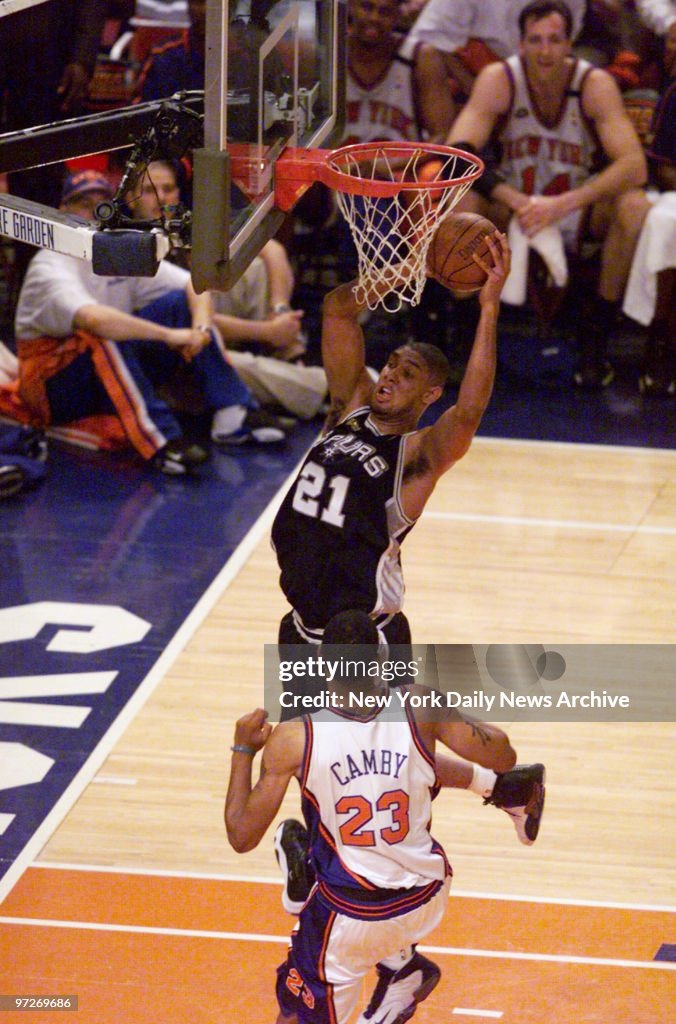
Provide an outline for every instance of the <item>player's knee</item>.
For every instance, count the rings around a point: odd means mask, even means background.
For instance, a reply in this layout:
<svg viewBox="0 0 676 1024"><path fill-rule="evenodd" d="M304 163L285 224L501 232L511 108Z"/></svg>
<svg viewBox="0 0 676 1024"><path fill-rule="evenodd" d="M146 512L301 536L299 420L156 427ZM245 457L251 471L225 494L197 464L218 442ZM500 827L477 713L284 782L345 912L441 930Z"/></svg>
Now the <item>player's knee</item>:
<svg viewBox="0 0 676 1024"><path fill-rule="evenodd" d="M626 235L637 235L650 208L650 203L643 191L639 189L632 189L616 197L614 214L617 225Z"/></svg>

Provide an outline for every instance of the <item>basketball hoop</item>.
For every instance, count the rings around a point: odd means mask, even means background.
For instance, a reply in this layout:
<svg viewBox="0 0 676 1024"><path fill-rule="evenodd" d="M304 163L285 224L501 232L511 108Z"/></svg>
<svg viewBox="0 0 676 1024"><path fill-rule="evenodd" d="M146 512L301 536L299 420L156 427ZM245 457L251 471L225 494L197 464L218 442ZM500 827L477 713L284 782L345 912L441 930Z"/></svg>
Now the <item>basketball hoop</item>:
<svg viewBox="0 0 676 1024"><path fill-rule="evenodd" d="M281 154L275 165L275 202L281 209L290 209L303 191L317 179L335 191L340 208L349 225L358 256L357 300L373 310L380 306L389 312L397 312L405 303L417 305L425 285L427 253L438 222L449 213L484 170L483 162L476 156L448 146L415 142L359 143L334 150L292 150Z"/></svg>

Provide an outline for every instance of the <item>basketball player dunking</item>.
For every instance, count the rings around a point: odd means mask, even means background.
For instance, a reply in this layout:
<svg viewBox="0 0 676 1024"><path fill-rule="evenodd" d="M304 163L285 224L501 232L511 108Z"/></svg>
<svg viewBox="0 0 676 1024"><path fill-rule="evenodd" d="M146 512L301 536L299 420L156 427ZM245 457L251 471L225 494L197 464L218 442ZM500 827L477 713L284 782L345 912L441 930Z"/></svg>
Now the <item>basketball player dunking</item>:
<svg viewBox="0 0 676 1024"><path fill-rule="evenodd" d="M480 319L455 406L443 413L433 426L415 430L422 413L441 396L448 374L448 363L437 346L412 342L394 351L374 384L365 366L363 333L357 318L361 310L353 291L355 282L342 285L328 295L323 308L322 351L331 399L331 409L325 430L311 448L273 523L272 538L281 572L281 586L292 608L280 624L280 644L320 643L325 623L336 613L353 607L368 612L389 644L410 643L409 623L402 611L404 589L399 546L420 515L440 476L467 452L492 394L496 360L496 329L501 291L509 271L509 251L505 236L498 233L488 241L494 266L475 258L488 277L479 294Z"/></svg>

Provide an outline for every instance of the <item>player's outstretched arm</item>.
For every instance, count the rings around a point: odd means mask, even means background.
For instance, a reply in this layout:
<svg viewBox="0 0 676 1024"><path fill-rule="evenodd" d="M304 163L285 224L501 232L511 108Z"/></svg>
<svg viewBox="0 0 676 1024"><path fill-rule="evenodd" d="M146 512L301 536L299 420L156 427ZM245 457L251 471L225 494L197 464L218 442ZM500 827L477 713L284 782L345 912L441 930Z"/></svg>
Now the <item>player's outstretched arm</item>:
<svg viewBox="0 0 676 1024"><path fill-rule="evenodd" d="M481 313L473 345L455 405L442 415L433 426L421 432L419 452L430 468L431 475L436 479L466 453L478 428L492 393L496 366L496 343L500 296L510 268L510 251L505 234L498 232L486 238L493 262L492 267L483 259L475 255L474 259L487 275L487 279L479 294Z"/></svg>
<svg viewBox="0 0 676 1024"><path fill-rule="evenodd" d="M359 301L355 295L360 282L355 280L339 286L328 294L324 300L322 314L322 361L327 376L331 405L327 426L332 426L346 412L368 402L373 388L373 382L366 369L364 337L358 317L369 303L375 303L391 292L394 286L408 274L413 274L413 262L404 261L383 273L378 281L370 285L367 294Z"/></svg>
<svg viewBox="0 0 676 1024"><path fill-rule="evenodd" d="M516 753L512 747L506 732L492 724L459 719L434 723L434 731L437 739L456 754L472 762L499 773L507 772L516 764ZM458 763L442 754L436 753L437 774L441 785L456 788L468 785L471 780L471 769L466 783L459 782L456 767Z"/></svg>
<svg viewBox="0 0 676 1024"><path fill-rule="evenodd" d="M354 291L356 280L339 286L328 294L324 300L322 314L322 361L327 377L331 406L328 425L333 425L351 405L358 406L367 400L373 385L365 367L365 351L363 331L357 317L365 306L357 302Z"/></svg>
<svg viewBox="0 0 676 1024"><path fill-rule="evenodd" d="M498 62L486 66L475 80L469 99L452 125L446 140L448 145L462 147L463 142L471 145L475 152L482 150L489 140L499 118L508 111L511 100L511 91L508 75L502 63Z"/></svg>
<svg viewBox="0 0 676 1024"><path fill-rule="evenodd" d="M229 842L238 853L248 852L256 847L266 832L280 806L290 780L300 767L303 754L304 728L301 722L282 723L273 730L267 722L267 712L259 708L239 719L236 724L229 782L225 805L224 818ZM258 782L252 788L252 771L255 754L264 747Z"/></svg>

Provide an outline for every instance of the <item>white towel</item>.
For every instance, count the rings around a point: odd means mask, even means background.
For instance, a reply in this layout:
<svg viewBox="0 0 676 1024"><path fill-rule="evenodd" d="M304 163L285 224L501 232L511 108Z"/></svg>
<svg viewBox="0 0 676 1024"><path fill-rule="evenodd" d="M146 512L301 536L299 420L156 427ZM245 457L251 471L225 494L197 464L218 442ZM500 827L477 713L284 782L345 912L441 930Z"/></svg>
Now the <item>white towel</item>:
<svg viewBox="0 0 676 1024"><path fill-rule="evenodd" d="M657 274L662 270L676 266L676 191L661 194L649 193L648 197L654 204L648 213L642 229L633 259L623 303L623 312L639 323L646 326L652 322L656 308Z"/></svg>
<svg viewBox="0 0 676 1024"><path fill-rule="evenodd" d="M508 239L511 251L511 270L502 292L502 300L508 304L521 305L526 301L527 293L528 261L530 248L535 249L542 258L551 274L555 285L562 288L568 281L568 270L563 238L560 230L555 224L544 228L529 238L521 229L517 216L513 215L508 226Z"/></svg>

